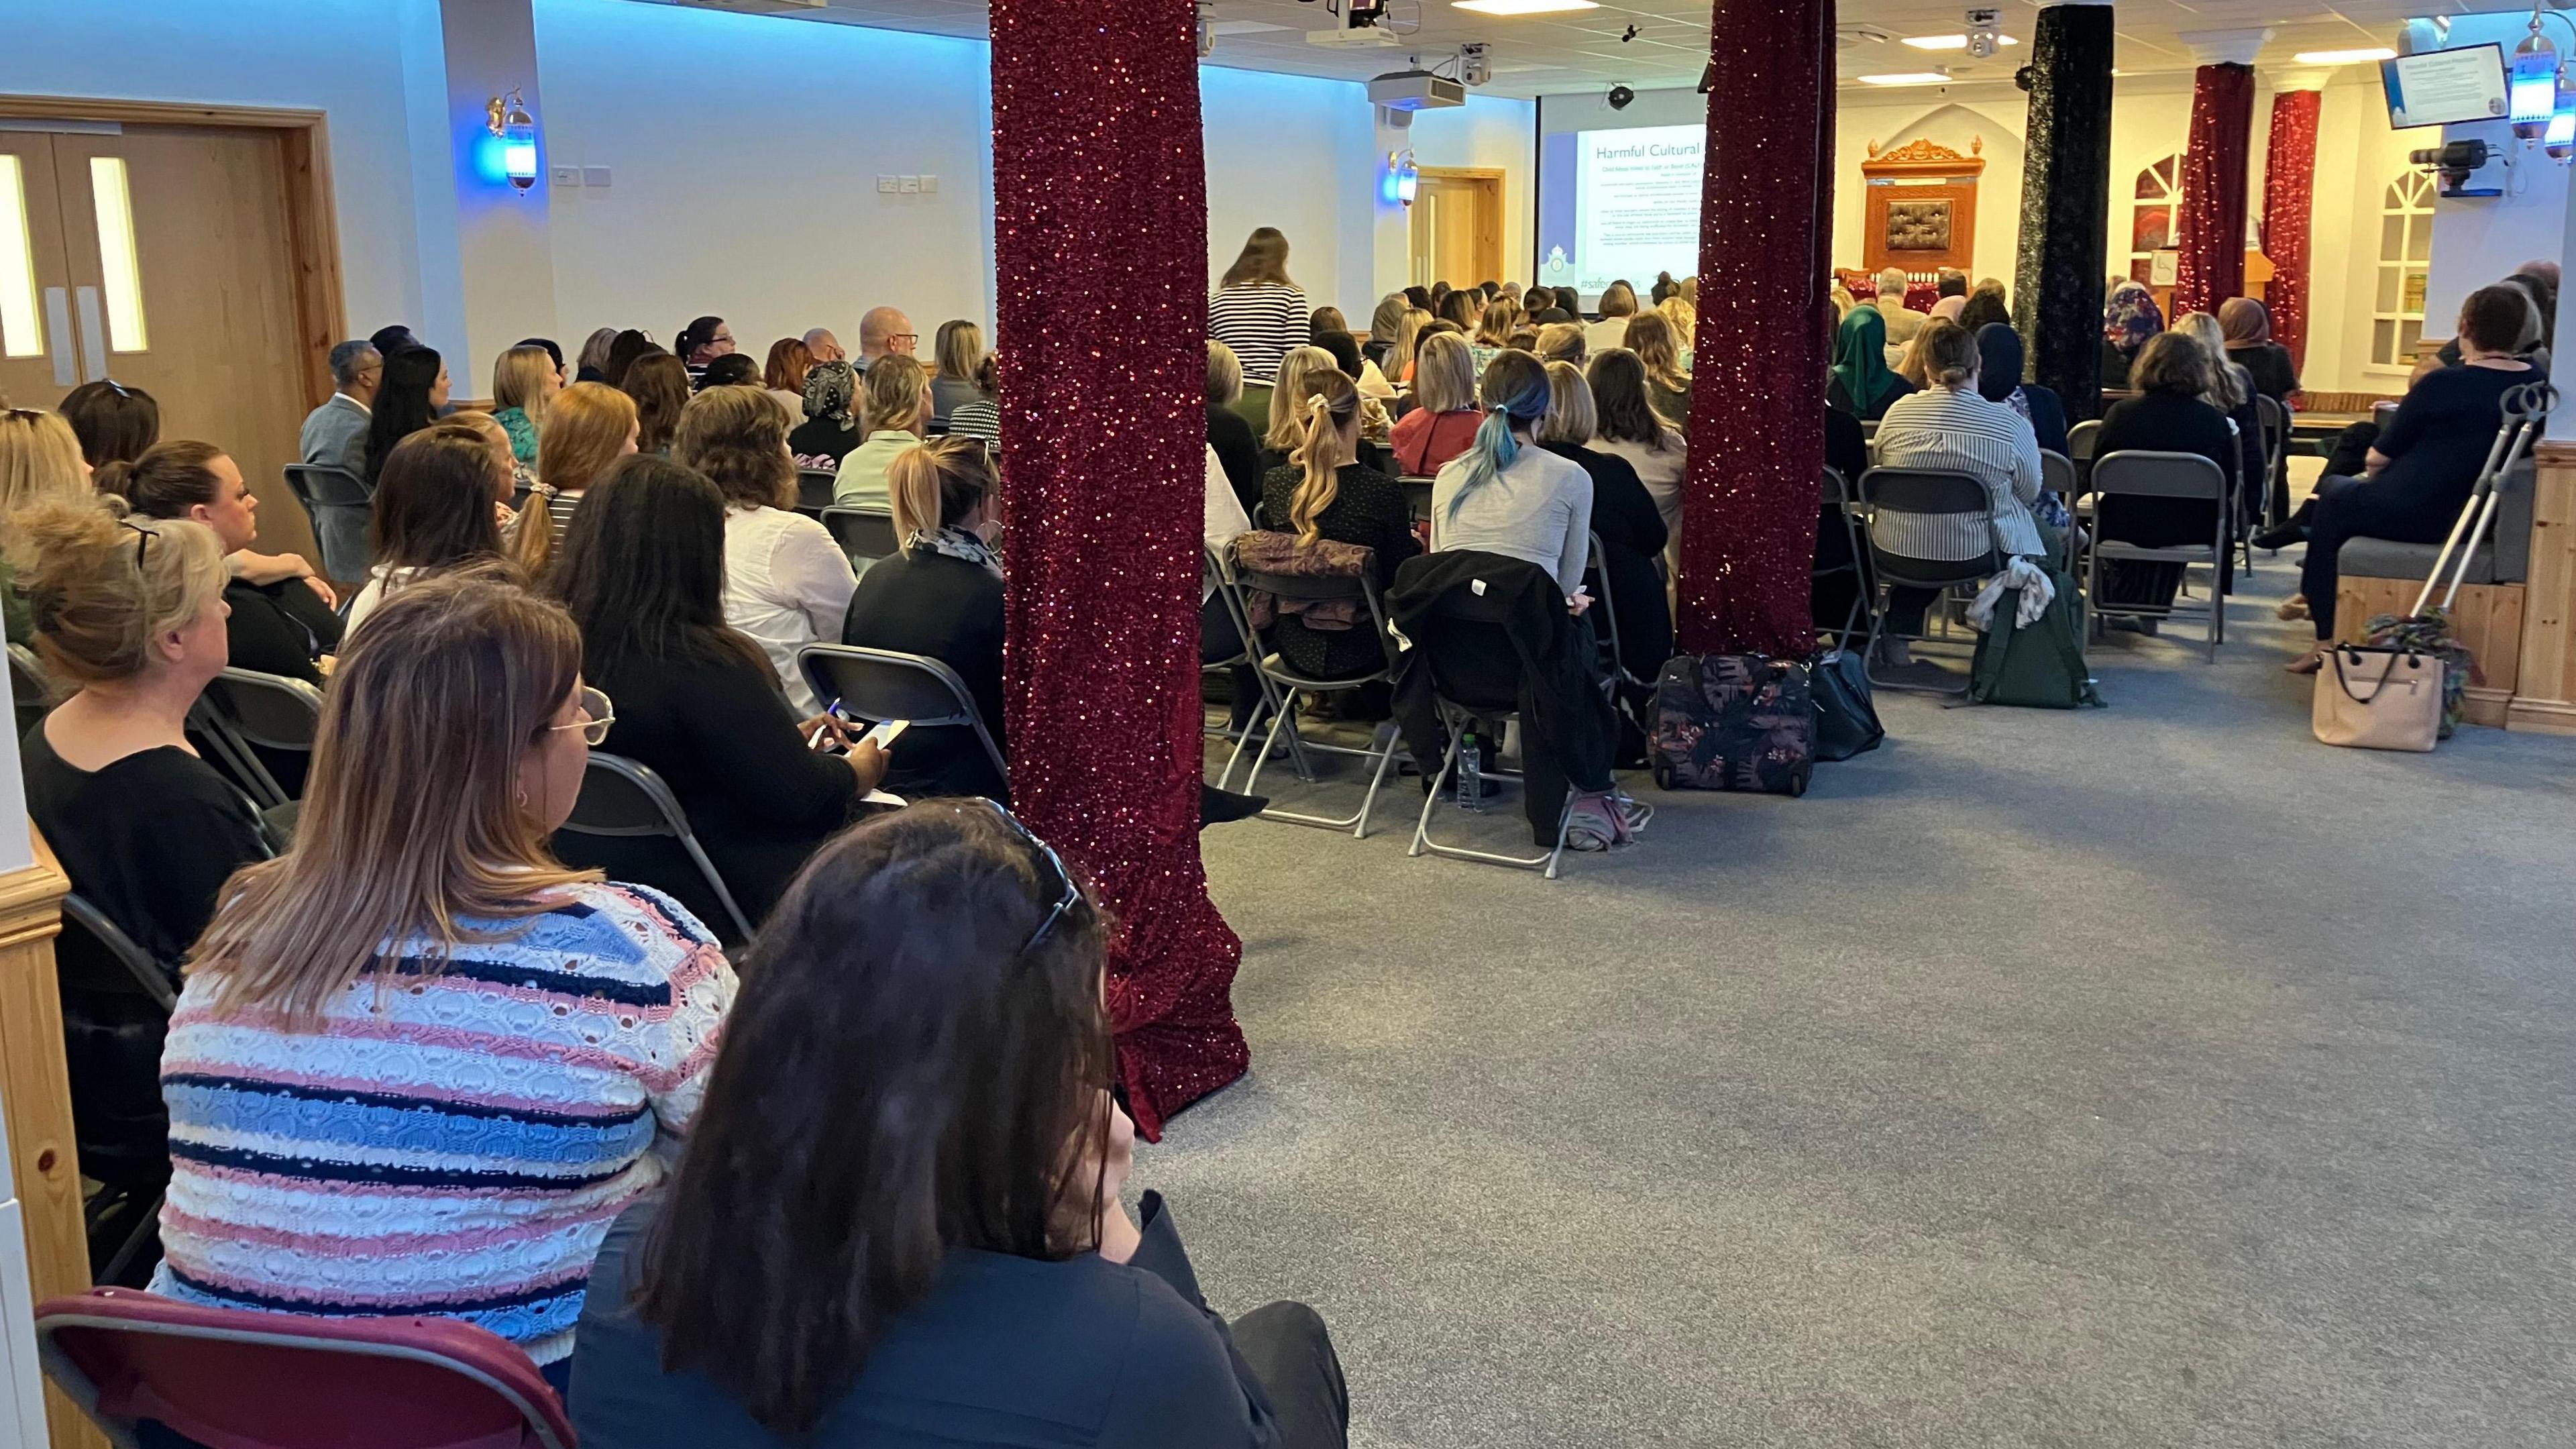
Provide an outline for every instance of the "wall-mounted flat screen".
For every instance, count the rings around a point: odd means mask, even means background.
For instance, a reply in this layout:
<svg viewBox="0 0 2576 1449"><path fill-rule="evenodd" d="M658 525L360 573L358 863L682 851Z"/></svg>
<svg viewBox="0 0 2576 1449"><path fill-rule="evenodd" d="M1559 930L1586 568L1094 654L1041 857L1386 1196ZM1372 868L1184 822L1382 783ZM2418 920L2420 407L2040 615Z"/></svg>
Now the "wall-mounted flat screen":
<svg viewBox="0 0 2576 1449"><path fill-rule="evenodd" d="M2504 119L2508 114L2508 95L2501 46L2489 44L2401 56L2380 62L2391 126L2400 129Z"/></svg>

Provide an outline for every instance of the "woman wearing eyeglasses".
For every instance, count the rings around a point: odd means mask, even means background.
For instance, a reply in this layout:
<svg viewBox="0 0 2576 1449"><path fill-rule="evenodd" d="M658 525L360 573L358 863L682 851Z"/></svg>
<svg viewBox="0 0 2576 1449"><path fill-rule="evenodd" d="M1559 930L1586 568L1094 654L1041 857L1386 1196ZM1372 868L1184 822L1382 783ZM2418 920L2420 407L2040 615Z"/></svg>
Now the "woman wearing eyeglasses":
<svg viewBox="0 0 2576 1449"><path fill-rule="evenodd" d="M876 818L841 835L805 870L764 932L690 1141L669 1191L623 1215L603 1245L581 1323L571 1411L585 1449L678 1449L682 1446L1097 1446L1101 1449L1342 1446L1349 1402L1323 1320L1303 1304L1272 1303L1229 1324L1205 1305L1169 1209L1150 1191L1132 1220L1119 1199L1131 1166L1132 1126L1102 1087L1115 1069L1103 998L1107 922L1054 852L988 801L932 800Z"/></svg>
<svg viewBox="0 0 2576 1449"><path fill-rule="evenodd" d="M238 873L195 949L161 1063L174 1170L160 1225L166 1254L152 1290L187 1302L310 1314L456 1317L511 1339L560 1383L593 1258L612 1218L662 1181L697 1107L736 982L708 930L668 897L563 866L546 842L571 811L612 706L581 679L581 639L569 616L490 568L445 573L400 589L352 639L326 697L294 851Z"/></svg>

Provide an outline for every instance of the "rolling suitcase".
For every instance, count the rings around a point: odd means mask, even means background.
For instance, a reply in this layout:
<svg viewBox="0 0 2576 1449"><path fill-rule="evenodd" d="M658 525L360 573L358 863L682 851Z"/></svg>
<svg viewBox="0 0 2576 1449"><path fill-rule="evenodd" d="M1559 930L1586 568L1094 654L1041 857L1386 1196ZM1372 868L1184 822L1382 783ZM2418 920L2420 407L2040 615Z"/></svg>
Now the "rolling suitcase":
<svg viewBox="0 0 2576 1449"><path fill-rule="evenodd" d="M1816 719L1809 668L1804 662L1759 655L1677 655L1663 667L1656 685L1651 759L1654 778L1661 789L1705 789L1803 795L1815 761Z"/></svg>

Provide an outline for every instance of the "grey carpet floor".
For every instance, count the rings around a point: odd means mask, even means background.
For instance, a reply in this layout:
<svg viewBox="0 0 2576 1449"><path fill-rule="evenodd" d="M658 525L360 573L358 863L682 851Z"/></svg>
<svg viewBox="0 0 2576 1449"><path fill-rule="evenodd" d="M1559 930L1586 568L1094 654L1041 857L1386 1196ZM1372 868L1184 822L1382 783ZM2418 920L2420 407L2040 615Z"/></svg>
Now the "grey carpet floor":
<svg viewBox="0 0 2576 1449"><path fill-rule="evenodd" d="M1170 1195L1212 1299L1227 1312L1295 1296L1326 1314L1348 1370L1360 1446L1955 1445L2531 1445L2576 1443L2576 823L2576 742L2469 728L2431 757L2335 751L2308 738L2308 684L2280 672L2301 626L2270 617L2294 577L2285 554L2232 603L2230 643L2207 665L2185 625L2096 647L2106 711L1946 710L1928 698L1882 694L1886 746L1821 770L1807 799L1665 794L1644 842L1614 857L1574 857L1564 880L1407 855L1412 781L1367 841L1261 821L1205 834L1214 896L1247 944L1236 996L1253 1070L1140 1150L1136 1181ZM1514 816L1462 819L1508 845Z"/></svg>

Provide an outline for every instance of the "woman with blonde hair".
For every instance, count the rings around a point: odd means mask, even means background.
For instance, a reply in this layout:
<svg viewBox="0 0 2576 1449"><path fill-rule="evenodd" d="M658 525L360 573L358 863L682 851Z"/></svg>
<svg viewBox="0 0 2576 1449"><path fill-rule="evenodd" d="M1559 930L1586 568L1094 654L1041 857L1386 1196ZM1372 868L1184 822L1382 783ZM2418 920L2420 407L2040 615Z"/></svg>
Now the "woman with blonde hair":
<svg viewBox="0 0 2576 1449"><path fill-rule="evenodd" d="M1394 342L1381 368L1401 385L1409 387L1412 382L1419 342L1425 327L1435 319L1427 310L1408 307L1399 317Z"/></svg>
<svg viewBox="0 0 2576 1449"><path fill-rule="evenodd" d="M934 406L933 425L945 430L957 408L978 400L985 395L976 380L986 356L982 329L972 320L954 319L941 324L935 334L935 360L937 372L930 381Z"/></svg>
<svg viewBox="0 0 2576 1449"><path fill-rule="evenodd" d="M24 562L14 515L40 505L86 503L96 498L78 436L62 414L31 409L0 408L0 616L4 616L7 643L28 644L32 627L25 598L13 583L16 568Z"/></svg>
<svg viewBox="0 0 2576 1449"><path fill-rule="evenodd" d="M1264 467L1260 439L1253 425L1235 407L1245 391L1239 362L1227 344L1210 339L1205 343L1207 364L1205 387L1207 444L1215 453L1232 492L1246 512L1258 504Z"/></svg>
<svg viewBox="0 0 2576 1449"><path fill-rule="evenodd" d="M895 456L924 442L934 407L927 375L916 359L892 353L873 362L860 379L859 415L865 431L864 440L844 457L836 476L833 504L881 510L889 509L888 471Z"/></svg>
<svg viewBox="0 0 2576 1449"><path fill-rule="evenodd" d="M1264 226L1253 231L1235 262L1225 271L1209 306L1209 335L1231 347L1240 359L1248 385L1266 387L1274 382L1279 365L1289 350L1306 343L1312 333L1307 298L1287 272L1288 242L1279 230Z"/></svg>
<svg viewBox="0 0 2576 1449"><path fill-rule="evenodd" d="M2175 321L2170 329L2190 337L2210 360L2210 393L2203 399L2235 425L2238 437L2235 463L2227 470L2234 476L2248 522L2260 516L2269 469L2258 410L2254 400L2258 392L2248 369L2231 358L2222 324L2216 316L2206 312L2192 312Z"/></svg>
<svg viewBox="0 0 2576 1449"><path fill-rule="evenodd" d="M602 383L576 383L550 403L548 424L540 434L537 490L519 517L511 541L512 557L534 577L541 576L562 540L586 489L621 457L639 452L640 424L637 406L625 392ZM543 499L542 514L533 504Z"/></svg>
<svg viewBox="0 0 2576 1449"><path fill-rule="evenodd" d="M1331 352L1312 345L1291 349L1282 359L1276 383L1270 394L1268 425L1262 437L1264 470L1277 467L1303 441L1305 420L1302 411L1302 383L1310 372L1339 370Z"/></svg>
<svg viewBox="0 0 2576 1449"><path fill-rule="evenodd" d="M533 345L521 345L504 351L496 361L493 374L494 417L506 431L513 456L522 464L533 464L537 458L538 440L548 405L561 389L561 371L545 348Z"/></svg>
<svg viewBox="0 0 2576 1449"><path fill-rule="evenodd" d="M1656 309L1670 326L1678 342L1684 372L1690 371L1691 354L1695 346L1697 311L1695 304L1676 293Z"/></svg>
<svg viewBox="0 0 2576 1449"><path fill-rule="evenodd" d="M761 378L761 386L784 408L791 419L802 418L805 378L816 361L802 338L788 337L775 340L768 351Z"/></svg>
<svg viewBox="0 0 2576 1449"><path fill-rule="evenodd" d="M461 1319L509 1338L562 1385L590 1265L612 1215L661 1183L699 1101L735 980L712 934L669 897L565 867L548 844L579 796L591 746L606 738L614 706L581 678L583 637L565 611L492 574L468 569L402 589L352 642L325 698L294 851L237 873L194 952L162 1061L174 1171L161 1223L166 1255L152 1291L187 1302L240 1309ZM471 1243L471 1251L422 1252L432 1242ZM332 1082L364 1082L365 1092L313 1090Z"/></svg>
<svg viewBox="0 0 2576 1449"><path fill-rule="evenodd" d="M1682 364L1683 352L1670 321L1659 311L1647 311L1630 318L1626 344L1646 370L1650 397L1658 413L1677 426L1685 424L1690 414L1692 378Z"/></svg>
<svg viewBox="0 0 2576 1449"><path fill-rule="evenodd" d="M723 609L726 623L760 647L799 718L823 712L795 660L804 644L835 641L857 580L847 556L821 522L796 511L798 484L796 463L787 443L788 418L768 393L748 387L716 387L699 393L683 411L671 459L713 481L725 501Z"/></svg>
<svg viewBox="0 0 2576 1449"><path fill-rule="evenodd" d="M1578 322L1549 323L1538 330L1533 353L1545 363L1566 362L1581 367L1586 360L1586 339L1584 326Z"/></svg>
<svg viewBox="0 0 2576 1449"><path fill-rule="evenodd" d="M1586 327L1586 352L1596 355L1607 349L1625 345L1625 337L1628 320L1639 313L1639 303L1631 286L1626 280L1616 280L1603 290L1598 300L1597 309L1600 319Z"/></svg>
<svg viewBox="0 0 2576 1449"><path fill-rule="evenodd" d="M1495 355L1514 346L1513 337L1524 315L1518 303L1506 298L1498 298L1485 307L1474 334L1470 349L1472 366L1479 376Z"/></svg>
<svg viewBox="0 0 2576 1449"><path fill-rule="evenodd" d="M1394 424L1389 441L1400 472L1407 476L1430 476L1469 447L1483 418L1475 406L1475 374L1469 347L1458 335L1441 332L1423 340L1416 356L1414 394L1416 408Z"/></svg>
<svg viewBox="0 0 2576 1449"><path fill-rule="evenodd" d="M1391 588L1396 567L1419 551L1408 501L1395 480L1359 461L1363 403L1352 380L1335 368L1317 368L1299 379L1292 418L1297 439L1286 460L1267 473L1256 521L1274 531L1293 533L1304 547L1325 539L1372 549L1376 584ZM1384 652L1373 630L1316 631L1294 615L1281 615L1271 637L1283 660L1317 678L1364 674L1384 665Z"/></svg>

